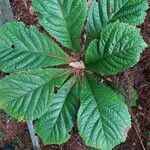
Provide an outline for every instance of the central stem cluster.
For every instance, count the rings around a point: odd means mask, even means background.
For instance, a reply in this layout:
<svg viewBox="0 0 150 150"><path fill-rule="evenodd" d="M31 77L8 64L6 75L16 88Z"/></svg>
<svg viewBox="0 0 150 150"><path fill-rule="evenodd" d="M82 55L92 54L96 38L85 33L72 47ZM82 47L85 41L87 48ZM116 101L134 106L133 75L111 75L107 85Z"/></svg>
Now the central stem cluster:
<svg viewBox="0 0 150 150"><path fill-rule="evenodd" d="M83 69L84 71L85 67L85 66L82 60L78 61L69 63L69 65L75 69Z"/></svg>
<svg viewBox="0 0 150 150"><path fill-rule="evenodd" d="M76 59L72 59L69 64L71 66L74 73L76 75L79 77L80 77L84 76L85 66L82 60Z"/></svg>

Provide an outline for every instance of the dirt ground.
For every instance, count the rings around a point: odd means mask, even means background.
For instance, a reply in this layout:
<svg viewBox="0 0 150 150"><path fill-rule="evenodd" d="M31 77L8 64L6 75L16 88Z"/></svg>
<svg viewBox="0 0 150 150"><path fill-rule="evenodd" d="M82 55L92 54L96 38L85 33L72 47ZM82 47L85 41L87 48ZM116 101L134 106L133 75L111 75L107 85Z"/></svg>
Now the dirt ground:
<svg viewBox="0 0 150 150"><path fill-rule="evenodd" d="M139 96L138 103L137 107L131 109L131 112L133 120L133 125L130 131L126 142L113 149L116 150L150 150L150 10L147 11L147 16L144 23L140 26L142 35L149 46L142 54L140 62L133 68L115 77L114 76L114 80L122 84L126 87L126 92L127 98L129 98L130 88L132 85L139 92ZM18 150L32 150L32 147L28 131L25 123L18 123L5 114L2 110L0 113L0 149L6 144L12 144ZM29 25L35 25L39 27L39 25L33 12L32 12L30 0L10 0L14 15L15 19L20 20L24 22ZM72 132L72 138L66 144L59 146L56 145L52 146L42 146L42 150L89 150L84 144L78 134L78 132L75 127Z"/></svg>

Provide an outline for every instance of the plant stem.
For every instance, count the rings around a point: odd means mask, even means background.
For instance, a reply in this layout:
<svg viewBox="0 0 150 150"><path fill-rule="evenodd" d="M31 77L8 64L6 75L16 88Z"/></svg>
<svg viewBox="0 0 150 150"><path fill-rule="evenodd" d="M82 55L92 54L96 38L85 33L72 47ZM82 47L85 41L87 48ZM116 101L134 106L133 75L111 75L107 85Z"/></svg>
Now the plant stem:
<svg viewBox="0 0 150 150"><path fill-rule="evenodd" d="M27 124L29 132L31 137L32 143L34 150L40 150L40 146L38 138L35 134L35 131L34 126L32 121L28 121Z"/></svg>

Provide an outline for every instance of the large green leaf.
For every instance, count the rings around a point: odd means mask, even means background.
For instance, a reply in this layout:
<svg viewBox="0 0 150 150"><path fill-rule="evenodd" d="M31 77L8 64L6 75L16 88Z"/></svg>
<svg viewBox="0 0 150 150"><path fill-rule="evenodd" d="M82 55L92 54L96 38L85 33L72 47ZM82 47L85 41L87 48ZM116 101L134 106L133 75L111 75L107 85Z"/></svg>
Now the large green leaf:
<svg viewBox="0 0 150 150"><path fill-rule="evenodd" d="M131 121L129 112L127 107L122 96L117 94L114 92L109 88L103 84L98 82L92 78L88 77L83 79L81 85L82 85L81 92L81 105L79 109L78 116L78 122L77 120L79 132L81 136L85 142L87 146L93 147L97 149L108 150L112 150L112 148L116 145L121 144L119 143L124 142L127 136L127 132L131 126Z"/></svg>
<svg viewBox="0 0 150 150"><path fill-rule="evenodd" d="M32 0L33 8L34 10L37 14L40 24L53 36L60 42L65 46L67 47L78 51L80 47L80 37L83 26L83 22L84 23L87 11L87 4L86 0Z"/></svg>
<svg viewBox="0 0 150 150"><path fill-rule="evenodd" d="M100 40L95 40L91 42L87 51L86 56L86 60L87 68L90 70L103 74L116 74L125 70L137 63L139 60L141 52L146 48L146 45L140 34L140 31L136 27L129 25L125 23L121 23L117 21L118 22L112 23L110 24L103 29L100 36Z"/></svg>
<svg viewBox="0 0 150 150"><path fill-rule="evenodd" d="M54 88L57 87L61 86L66 78L69 74L69 72L63 69L39 69L41 70L36 70L25 72L21 72L14 75L7 76L7 77L0 81L0 108L2 108L8 112L11 116L19 120L33 120L40 117L46 112L49 107L50 103L52 99L52 95L54 91Z"/></svg>
<svg viewBox="0 0 150 150"><path fill-rule="evenodd" d="M146 15L146 11L149 7L148 6L147 0L100 0L97 2L94 0L90 9L88 19L86 28L88 41L89 40L94 39L99 37L101 31L103 27L105 27L108 23L113 22L118 20L122 22L128 23L134 25L138 25L142 23L143 22Z"/></svg>
<svg viewBox="0 0 150 150"><path fill-rule="evenodd" d="M11 22L6 24L0 28L0 69L4 71L9 72L24 70L36 68L45 67L62 64L67 64L68 55L63 52L59 47L46 36L43 34L39 32L37 28L32 26L28 29L23 23L19 22Z"/></svg>
<svg viewBox="0 0 150 150"><path fill-rule="evenodd" d="M74 85L76 78L74 77L71 79L62 86L57 94L55 94L52 103L51 101L51 106L49 107L49 111L39 119L37 120L35 124L37 131L37 132L44 142L44 144L61 144L67 141L70 137L69 133L74 125L76 118L79 104L79 100L78 83L77 83Z"/></svg>

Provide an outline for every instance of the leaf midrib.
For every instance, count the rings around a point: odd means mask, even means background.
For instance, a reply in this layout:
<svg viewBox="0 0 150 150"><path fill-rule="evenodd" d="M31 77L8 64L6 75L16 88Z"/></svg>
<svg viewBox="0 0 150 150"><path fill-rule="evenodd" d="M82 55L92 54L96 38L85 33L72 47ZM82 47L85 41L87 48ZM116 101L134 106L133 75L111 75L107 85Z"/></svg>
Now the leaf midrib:
<svg viewBox="0 0 150 150"><path fill-rule="evenodd" d="M106 136L107 131L105 134L104 130L105 131L103 128L104 124L103 126L103 121L102 121L104 117L107 121L108 120L107 117L105 117L102 113L101 115L101 111L99 107L98 108L98 103L94 95L95 91L94 93L94 88L91 88L90 84L89 83L88 81L88 83L88 87L89 85L90 90L91 91L94 98L95 102L97 106L97 108L99 112L99 117L100 115L99 119L101 122L99 123L101 123L104 136L105 136L105 140L107 144L107 146L109 141L109 144L113 145L113 143L111 143L111 141L106 140L107 139ZM126 125L128 125L126 122L120 115L112 106L111 108L121 119L124 123ZM116 124L117 125L114 121L113 124ZM88 80L87 78L87 82ZM106 108L107 108L107 107L106 106Z"/></svg>
<svg viewBox="0 0 150 150"><path fill-rule="evenodd" d="M39 51L29 51L29 48L27 52L26 50L20 50L21 49L15 48L15 50L17 50L18 52L25 52L30 54L39 54L47 57L52 57L53 58L61 59L67 61L68 60L68 58L62 57L58 55L50 52L49 53L45 53L45 52L39 52ZM4 48L4 50L3 51L7 49L7 50L9 50L10 52L12 51L13 53L14 49L12 48L9 49L9 48L6 48L6 49ZM11 49L11 50L10 49Z"/></svg>
<svg viewBox="0 0 150 150"><path fill-rule="evenodd" d="M104 126L102 120L102 115L100 110L98 106L98 103L94 95L94 91L91 87L88 81L88 79L86 79L88 83L88 85L93 96L96 104L97 106L98 112L99 110L99 119L102 126L102 130L104 135L106 143L108 144L107 140L106 139L107 139L106 136L105 131L104 133L105 129L104 131ZM110 144L110 143L109 142L109 144Z"/></svg>

